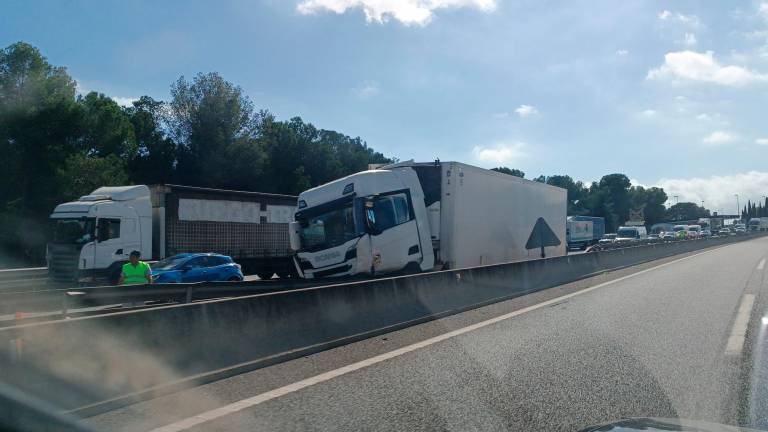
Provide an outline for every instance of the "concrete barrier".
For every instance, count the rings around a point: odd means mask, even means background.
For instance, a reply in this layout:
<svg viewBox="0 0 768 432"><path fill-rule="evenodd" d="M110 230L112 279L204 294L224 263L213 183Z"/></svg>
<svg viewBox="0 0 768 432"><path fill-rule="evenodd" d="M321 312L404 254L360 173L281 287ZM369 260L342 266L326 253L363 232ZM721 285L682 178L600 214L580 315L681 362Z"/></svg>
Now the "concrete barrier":
<svg viewBox="0 0 768 432"><path fill-rule="evenodd" d="M715 239L661 244L568 256L302 289L293 291L166 307L47 323L37 323L0 329L0 369L3 380L47 401L82 414L90 414L141 399L168 392L194 382L209 381L465 310L580 279L594 274L698 249L742 240L750 237L729 237Z"/></svg>

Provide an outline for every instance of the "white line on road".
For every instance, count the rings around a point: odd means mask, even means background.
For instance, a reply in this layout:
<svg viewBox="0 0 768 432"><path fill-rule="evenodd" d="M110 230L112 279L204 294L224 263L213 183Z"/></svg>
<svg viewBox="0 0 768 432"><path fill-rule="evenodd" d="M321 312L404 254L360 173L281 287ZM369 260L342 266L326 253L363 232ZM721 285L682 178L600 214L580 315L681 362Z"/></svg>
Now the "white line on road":
<svg viewBox="0 0 768 432"><path fill-rule="evenodd" d="M740 354L743 348L752 307L755 299L755 294L744 294L735 319L729 339L726 346L725 354L730 355L735 355Z"/></svg>
<svg viewBox="0 0 768 432"><path fill-rule="evenodd" d="M763 270L765 266L766 262L766 260L764 257L759 263L757 267L757 270Z"/></svg>
<svg viewBox="0 0 768 432"><path fill-rule="evenodd" d="M300 390L338 377L435 344L503 321L595 290L613 284L701 255L716 251L725 246L721 246L716 248L678 259L643 270L575 292L561 296L530 306L484 321L443 334L429 339L382 354L330 371L245 399L154 429L149 432L175 432L187 430L207 422L212 421Z"/></svg>

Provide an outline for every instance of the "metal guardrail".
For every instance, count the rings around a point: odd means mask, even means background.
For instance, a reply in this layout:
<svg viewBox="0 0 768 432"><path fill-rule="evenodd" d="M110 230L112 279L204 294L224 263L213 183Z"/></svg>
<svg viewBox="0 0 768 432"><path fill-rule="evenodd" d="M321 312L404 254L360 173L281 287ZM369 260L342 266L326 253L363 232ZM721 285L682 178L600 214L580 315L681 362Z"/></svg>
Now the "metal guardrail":
<svg viewBox="0 0 768 432"><path fill-rule="evenodd" d="M233 282L210 282L117 286L83 287L36 290L0 291L0 316L4 315L6 319L0 319L0 328L27 322L114 313L131 309L154 307L171 304L191 303L197 301L251 295L356 281L363 278L340 279L312 281L299 279L262 280ZM699 239L661 240L605 244L590 249L587 253L642 247L670 243L682 243L701 242L704 248L709 238ZM741 234L736 237L750 237L750 234Z"/></svg>
<svg viewBox="0 0 768 432"><path fill-rule="evenodd" d="M91 310L95 308L119 305L123 307L140 308L179 303L190 303L196 301L275 292L308 287L328 283L328 281L321 282L293 279L291 280L264 280L233 282L208 282L119 286L82 287L33 291L0 292L0 316L4 315L8 318L0 321L0 327L18 324L20 319L26 322L117 312L124 309L113 308L109 309Z"/></svg>

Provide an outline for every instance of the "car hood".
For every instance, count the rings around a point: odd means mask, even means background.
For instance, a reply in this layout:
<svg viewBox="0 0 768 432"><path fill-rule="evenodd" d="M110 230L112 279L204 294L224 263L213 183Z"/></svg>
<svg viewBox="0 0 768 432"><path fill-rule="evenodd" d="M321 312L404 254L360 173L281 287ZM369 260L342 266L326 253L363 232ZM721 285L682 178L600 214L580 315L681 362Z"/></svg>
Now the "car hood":
<svg viewBox="0 0 768 432"><path fill-rule="evenodd" d="M665 431L730 432L741 432L758 431L751 429L694 420L665 418L631 418L589 427L581 430L580 432L613 431L613 432L650 431Z"/></svg>

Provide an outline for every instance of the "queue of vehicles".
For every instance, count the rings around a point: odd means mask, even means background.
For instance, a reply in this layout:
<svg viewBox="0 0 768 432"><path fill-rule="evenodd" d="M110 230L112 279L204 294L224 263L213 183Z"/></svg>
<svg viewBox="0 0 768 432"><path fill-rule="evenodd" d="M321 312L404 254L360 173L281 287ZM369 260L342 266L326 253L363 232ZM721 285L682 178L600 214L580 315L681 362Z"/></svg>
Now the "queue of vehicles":
<svg viewBox="0 0 768 432"><path fill-rule="evenodd" d="M154 282L191 282L221 280L243 280L245 274L257 274L261 279L297 276L309 279L332 277L419 272L459 268L564 255L568 249L586 249L595 245L646 241L686 239L768 230L768 218L755 218L723 228L721 218L700 218L697 224L656 223L648 232L642 223L629 223L607 234L603 217L566 216L566 189L456 162L417 163L410 161L372 168L313 188L294 196L171 185L103 187L72 202L59 204L50 216L53 228L47 252L49 275L55 279L81 282L103 280L114 284L131 251L140 251L143 260L153 261Z"/></svg>

